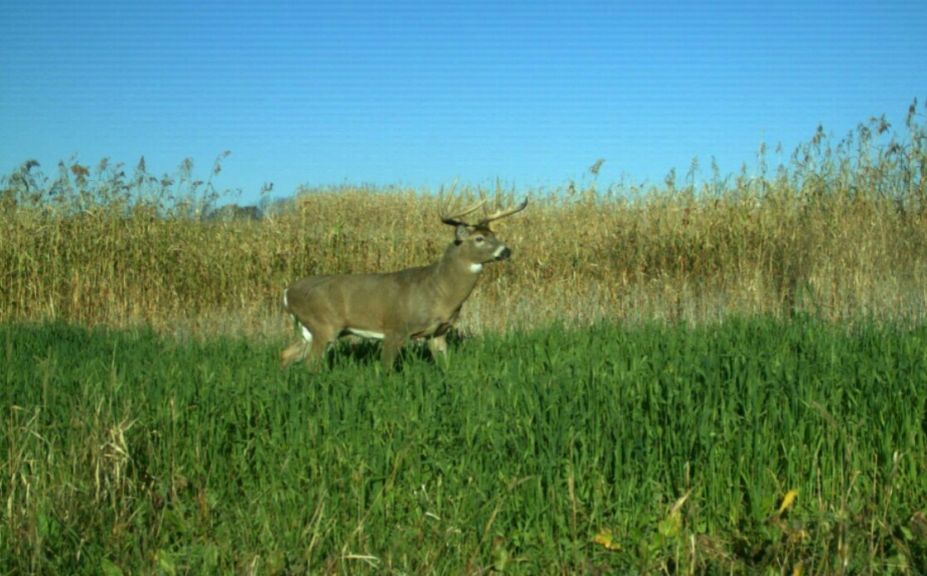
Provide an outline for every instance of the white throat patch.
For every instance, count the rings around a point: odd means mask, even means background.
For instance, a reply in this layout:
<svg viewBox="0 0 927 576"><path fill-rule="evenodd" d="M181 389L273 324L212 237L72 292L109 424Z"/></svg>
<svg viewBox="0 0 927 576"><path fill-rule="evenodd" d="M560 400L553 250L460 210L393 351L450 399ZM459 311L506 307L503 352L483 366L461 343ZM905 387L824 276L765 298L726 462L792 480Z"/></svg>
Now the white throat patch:
<svg viewBox="0 0 927 576"><path fill-rule="evenodd" d="M473 263L469 265L469 270L474 273L479 273L483 270L483 265L480 263Z"/></svg>

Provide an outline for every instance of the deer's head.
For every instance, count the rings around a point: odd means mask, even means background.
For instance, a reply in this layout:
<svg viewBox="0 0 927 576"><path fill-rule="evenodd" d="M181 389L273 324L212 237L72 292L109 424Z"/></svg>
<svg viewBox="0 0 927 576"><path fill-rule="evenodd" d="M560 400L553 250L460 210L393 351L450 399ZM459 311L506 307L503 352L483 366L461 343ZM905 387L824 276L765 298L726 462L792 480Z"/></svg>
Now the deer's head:
<svg viewBox="0 0 927 576"><path fill-rule="evenodd" d="M511 209L497 211L473 224L462 221L463 217L475 211L484 204L485 200L457 214L442 216L442 222L449 225L455 226L455 235L453 244L449 249L455 258L468 265L474 271L479 271L484 263L503 260L511 256L511 249L495 236L489 225L493 221L509 216L525 209L527 205L527 198L522 203Z"/></svg>

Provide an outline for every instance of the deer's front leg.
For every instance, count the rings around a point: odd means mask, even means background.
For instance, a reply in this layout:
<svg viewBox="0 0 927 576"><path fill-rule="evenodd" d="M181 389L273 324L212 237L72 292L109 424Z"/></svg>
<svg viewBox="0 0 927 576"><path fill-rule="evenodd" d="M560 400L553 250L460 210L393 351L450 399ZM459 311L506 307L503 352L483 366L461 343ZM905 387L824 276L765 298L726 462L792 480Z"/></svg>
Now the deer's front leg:
<svg viewBox="0 0 927 576"><path fill-rule="evenodd" d="M384 370L388 372L392 371L394 366L396 357L404 344L405 338L403 334L396 332L385 333L382 344L382 361Z"/></svg>
<svg viewBox="0 0 927 576"><path fill-rule="evenodd" d="M434 361L441 364L445 367L449 366L449 362L447 352L447 344L445 335L438 336L435 336L427 340L428 347Z"/></svg>

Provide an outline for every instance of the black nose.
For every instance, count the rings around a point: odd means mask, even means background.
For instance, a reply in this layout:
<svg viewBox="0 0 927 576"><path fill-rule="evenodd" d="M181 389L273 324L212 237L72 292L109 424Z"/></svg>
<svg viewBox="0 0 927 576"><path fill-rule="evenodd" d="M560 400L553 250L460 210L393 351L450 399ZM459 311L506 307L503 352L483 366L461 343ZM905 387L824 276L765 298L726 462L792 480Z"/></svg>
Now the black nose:
<svg viewBox="0 0 927 576"><path fill-rule="evenodd" d="M497 260L503 260L509 258L511 255L511 250L507 247L505 247L499 254L497 257Z"/></svg>

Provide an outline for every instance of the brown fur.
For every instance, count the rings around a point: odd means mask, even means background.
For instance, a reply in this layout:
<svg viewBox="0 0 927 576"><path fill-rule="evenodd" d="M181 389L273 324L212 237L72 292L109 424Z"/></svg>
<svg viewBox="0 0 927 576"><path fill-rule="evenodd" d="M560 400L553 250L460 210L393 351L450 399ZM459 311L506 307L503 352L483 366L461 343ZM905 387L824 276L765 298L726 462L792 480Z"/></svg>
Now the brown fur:
<svg viewBox="0 0 927 576"><path fill-rule="evenodd" d="M441 259L427 266L410 268L390 273L310 276L296 281L285 292L286 310L312 334L311 349L305 340L295 343L281 353L281 363L285 367L305 354L308 365L315 365L332 341L351 330L383 334L382 363L387 370L391 369L398 352L408 340L426 338L433 357L446 358L446 334L458 316L462 306L473 290L481 274L482 264L507 258L511 252L484 223L473 226L453 221L457 225L454 242L449 245Z"/></svg>

